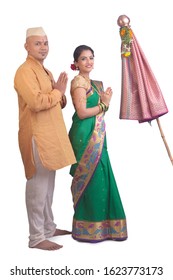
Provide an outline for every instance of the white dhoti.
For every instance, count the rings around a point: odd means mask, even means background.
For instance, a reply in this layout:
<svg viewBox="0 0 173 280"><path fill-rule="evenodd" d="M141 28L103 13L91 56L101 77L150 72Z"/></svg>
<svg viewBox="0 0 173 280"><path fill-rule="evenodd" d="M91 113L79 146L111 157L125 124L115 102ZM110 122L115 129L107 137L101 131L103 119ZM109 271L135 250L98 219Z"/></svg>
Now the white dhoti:
<svg viewBox="0 0 173 280"><path fill-rule="evenodd" d="M53 195L54 191L55 179L55 171L51 171L47 169L42 165L37 149L34 139L32 143L33 147L33 152L36 169L36 171L34 175L31 179L27 180L26 187L26 205L29 223L29 230L30 234L29 239L29 247L33 247L42 241L54 235L56 229L56 225L53 220L54 220L52 210Z"/></svg>

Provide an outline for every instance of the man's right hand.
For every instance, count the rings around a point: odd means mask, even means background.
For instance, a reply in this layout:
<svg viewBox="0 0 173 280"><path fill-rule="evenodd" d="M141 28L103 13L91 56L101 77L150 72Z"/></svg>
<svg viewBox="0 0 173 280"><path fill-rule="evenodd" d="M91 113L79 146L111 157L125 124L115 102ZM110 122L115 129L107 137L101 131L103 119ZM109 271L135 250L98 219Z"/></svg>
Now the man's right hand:
<svg viewBox="0 0 173 280"><path fill-rule="evenodd" d="M67 73L66 72L62 72L62 74L61 72L57 81L58 82L55 82L53 86L55 88L53 89L58 89L62 94L63 95L64 95L66 90L68 79Z"/></svg>

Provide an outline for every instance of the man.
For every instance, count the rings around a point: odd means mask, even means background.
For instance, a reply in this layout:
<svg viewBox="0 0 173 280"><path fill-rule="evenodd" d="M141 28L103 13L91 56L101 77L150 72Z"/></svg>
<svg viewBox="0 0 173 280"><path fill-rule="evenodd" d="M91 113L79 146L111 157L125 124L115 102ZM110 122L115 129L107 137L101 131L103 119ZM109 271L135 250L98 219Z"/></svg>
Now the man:
<svg viewBox="0 0 173 280"><path fill-rule="evenodd" d="M14 87L18 95L19 113L19 146L25 170L25 174L27 179L26 186L26 205L28 217L30 234L29 239L29 247L47 250L57 250L63 246L49 240L50 237L71 233L68 231L57 229L55 224L51 207L52 205L56 170L72 164L76 162L74 154L68 137L61 110L66 104L65 92L68 78L66 73L62 71L56 83L50 71L43 67L44 59L48 56L49 47L47 37L42 27L35 27L27 29L25 48L28 54L25 62L17 69L14 80Z"/></svg>

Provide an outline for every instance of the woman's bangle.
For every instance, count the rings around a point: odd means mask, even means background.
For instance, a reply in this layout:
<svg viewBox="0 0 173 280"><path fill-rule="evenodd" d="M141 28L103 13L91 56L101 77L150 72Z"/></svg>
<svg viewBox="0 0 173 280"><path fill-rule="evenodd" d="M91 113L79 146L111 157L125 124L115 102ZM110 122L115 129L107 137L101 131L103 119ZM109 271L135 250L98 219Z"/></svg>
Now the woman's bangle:
<svg viewBox="0 0 173 280"><path fill-rule="evenodd" d="M98 105L99 109L99 113L101 113L103 110L103 108L100 103Z"/></svg>
<svg viewBox="0 0 173 280"><path fill-rule="evenodd" d="M107 106L102 100L100 104L102 104L103 108L104 113L105 112L108 111L109 107L110 106Z"/></svg>
<svg viewBox="0 0 173 280"><path fill-rule="evenodd" d="M99 113L104 112L106 112L108 110L109 106L107 106L104 102L100 102L98 105L99 109Z"/></svg>

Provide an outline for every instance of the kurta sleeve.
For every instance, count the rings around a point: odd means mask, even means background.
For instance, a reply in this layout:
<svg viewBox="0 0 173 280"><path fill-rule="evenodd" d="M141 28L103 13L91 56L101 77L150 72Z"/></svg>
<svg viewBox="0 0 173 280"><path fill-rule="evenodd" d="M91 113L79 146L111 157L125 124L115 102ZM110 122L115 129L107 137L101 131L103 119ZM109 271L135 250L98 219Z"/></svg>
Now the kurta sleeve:
<svg viewBox="0 0 173 280"><path fill-rule="evenodd" d="M60 91L52 88L52 83L50 75L47 75L44 71L44 70L38 74L31 68L30 67L26 68L24 67L20 67L16 73L14 81L14 86L19 95L24 100L27 105L31 110L36 112L49 109L54 106L59 102L61 101L62 97L62 95Z"/></svg>

